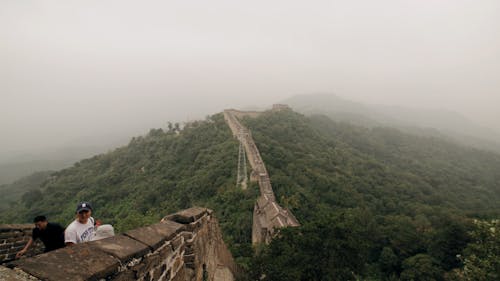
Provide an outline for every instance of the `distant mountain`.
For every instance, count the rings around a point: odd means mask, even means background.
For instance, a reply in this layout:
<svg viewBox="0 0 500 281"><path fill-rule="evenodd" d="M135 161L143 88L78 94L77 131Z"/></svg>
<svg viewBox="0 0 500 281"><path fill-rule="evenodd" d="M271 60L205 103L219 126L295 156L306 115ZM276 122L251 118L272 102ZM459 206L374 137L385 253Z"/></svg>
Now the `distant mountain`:
<svg viewBox="0 0 500 281"><path fill-rule="evenodd" d="M41 149L35 152L16 152L4 153L0 158L0 184L7 184L36 172L50 170L58 170L69 167L78 161L96 154L106 152L112 147L118 147L118 142L114 143L104 143L100 145L69 145L56 148L46 149Z"/></svg>
<svg viewBox="0 0 500 281"><path fill-rule="evenodd" d="M17 203L21 200L22 196L28 192L36 190L40 190L42 183L48 179L52 171L45 171L41 172L37 172L30 175L17 180L10 184L4 184L0 185L0 211L5 209L9 207L9 205Z"/></svg>
<svg viewBox="0 0 500 281"><path fill-rule="evenodd" d="M482 149L491 150L500 153L500 133L489 128L481 127L465 117L455 112L442 110L419 109L406 107L375 105L364 104L347 100L331 94L313 94L309 95L298 95L281 102L289 105L294 109L307 115L320 114L324 114L338 121L346 122L367 127L386 126L395 127L409 133L420 135L426 135L437 136L451 140L466 145Z"/></svg>

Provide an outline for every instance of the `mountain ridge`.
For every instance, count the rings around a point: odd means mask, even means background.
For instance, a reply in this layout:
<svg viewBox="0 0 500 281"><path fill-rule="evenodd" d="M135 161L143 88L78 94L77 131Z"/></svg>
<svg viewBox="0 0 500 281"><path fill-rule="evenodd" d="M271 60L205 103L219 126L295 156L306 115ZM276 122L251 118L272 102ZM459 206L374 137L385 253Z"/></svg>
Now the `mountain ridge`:
<svg viewBox="0 0 500 281"><path fill-rule="evenodd" d="M466 145L489 150L500 154L500 132L493 129L480 126L457 112L445 110L413 108L409 107L380 105L374 105L348 100L332 94L313 94L307 95L297 95L282 101L283 103L288 104L297 111L307 115L318 114L324 114L329 116L335 120L348 122L358 125L372 127L380 126L385 127L394 127L409 133L420 135L433 135L448 138L453 141Z"/></svg>

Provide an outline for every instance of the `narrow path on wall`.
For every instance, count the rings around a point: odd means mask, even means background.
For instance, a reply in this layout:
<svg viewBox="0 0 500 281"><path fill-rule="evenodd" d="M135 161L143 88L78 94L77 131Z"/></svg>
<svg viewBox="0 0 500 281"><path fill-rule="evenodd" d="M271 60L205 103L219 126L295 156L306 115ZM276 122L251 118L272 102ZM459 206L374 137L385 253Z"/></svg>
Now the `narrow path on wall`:
<svg viewBox="0 0 500 281"><path fill-rule="evenodd" d="M254 207L252 234L252 241L254 244L261 243L269 243L278 228L299 226L300 224L290 211L280 206L276 201L269 176L259 151L251 135L251 132L239 122L238 118L246 116L255 117L259 115L259 112L244 112L231 109L224 111L225 120L232 131L234 136L237 137L241 145L245 148L246 154L252 170L250 177L251 181L258 181L260 191L260 195Z"/></svg>

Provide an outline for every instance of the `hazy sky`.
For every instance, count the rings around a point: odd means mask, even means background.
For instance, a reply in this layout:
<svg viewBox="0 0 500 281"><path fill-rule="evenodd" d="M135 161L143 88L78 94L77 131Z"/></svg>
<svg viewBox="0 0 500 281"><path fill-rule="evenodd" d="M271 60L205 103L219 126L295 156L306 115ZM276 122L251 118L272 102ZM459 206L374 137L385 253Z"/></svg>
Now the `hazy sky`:
<svg viewBox="0 0 500 281"><path fill-rule="evenodd" d="M0 0L0 150L27 150L48 145L56 146L85 138L90 143L110 135L132 132L145 133L149 128L164 126L167 121L181 121L202 117L229 107L264 106L293 95L317 92L333 92L345 98L371 103L443 108L458 111L484 125L499 128L500 109L500 0L453 0L281 1L108 1L46 1Z"/></svg>

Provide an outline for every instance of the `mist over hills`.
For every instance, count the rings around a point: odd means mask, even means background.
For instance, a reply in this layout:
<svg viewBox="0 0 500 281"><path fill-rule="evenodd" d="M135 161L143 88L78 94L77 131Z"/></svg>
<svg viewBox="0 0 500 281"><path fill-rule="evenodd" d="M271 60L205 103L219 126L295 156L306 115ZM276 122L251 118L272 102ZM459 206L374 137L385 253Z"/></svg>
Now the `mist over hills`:
<svg viewBox="0 0 500 281"><path fill-rule="evenodd" d="M279 203L292 211L304 226L287 230L259 255L254 255L251 243L252 209L258 194L258 187L253 182L246 191L235 186L239 144L233 137L221 114L211 116L205 120L193 122L180 129L151 129L147 135L135 137L126 145L109 152L79 161L71 167L50 174L49 178L39 177L38 187L22 195L20 200L0 213L0 223L29 222L34 215L45 214L64 225L72 221L75 203L81 200L91 201L95 207L94 216L114 225L119 232L158 221L162 215L195 205L209 207L215 211L224 233L224 237L237 261L247 270L250 280L266 274L266 280L328 280L328 276L335 276L337 280L352 280L354 274L375 280L387 280L390 276L403 277L412 274L413 270L439 277L463 266L456 254L467 254L468 245L476 240L469 234L474 228L472 219L498 218L500 214L500 155L462 146L433 136L415 136L396 129L379 127L371 128L335 121L326 116L307 117L292 111L266 112L257 118L245 118L241 121L249 128L265 162Z"/></svg>
<svg viewBox="0 0 500 281"><path fill-rule="evenodd" d="M324 114L337 121L348 122L355 125L370 127L393 127L403 131L417 135L434 136L477 148L493 151L500 153L500 133L491 129L481 127L465 117L455 112L449 111L378 105L374 105L356 102L330 94L311 94L307 95L299 95L280 101L289 105L296 110L307 115ZM43 148L33 147L31 151L17 152L2 151L0 155L0 184L6 184L37 171L56 170L68 167L79 160L126 144L131 136L140 134L142 132L135 127L128 130L124 129L119 131L111 130L105 134L98 134L94 136L81 137L66 141L57 147ZM260 105L249 105L241 109L256 110L266 109ZM192 115L199 115L195 111Z"/></svg>
<svg viewBox="0 0 500 281"><path fill-rule="evenodd" d="M357 125L372 127L380 126L389 127L394 127L409 133L420 135L430 135L448 139L466 145L482 149L486 149L500 153L500 132L490 128L483 127L460 114L452 111L433 109L426 109L396 106L377 105L361 103L348 100L332 94L312 94L308 95L298 95L282 101L296 110L307 115L320 114L325 114L335 120L347 122Z"/></svg>
<svg viewBox="0 0 500 281"><path fill-rule="evenodd" d="M25 151L2 151L0 158L0 184L7 184L36 172L51 170L57 170L69 167L81 159L90 157L94 155L106 152L127 143L130 138L129 134L125 137L122 132L121 134L111 135L104 137L99 136L74 139L55 146L45 147L35 147Z"/></svg>

